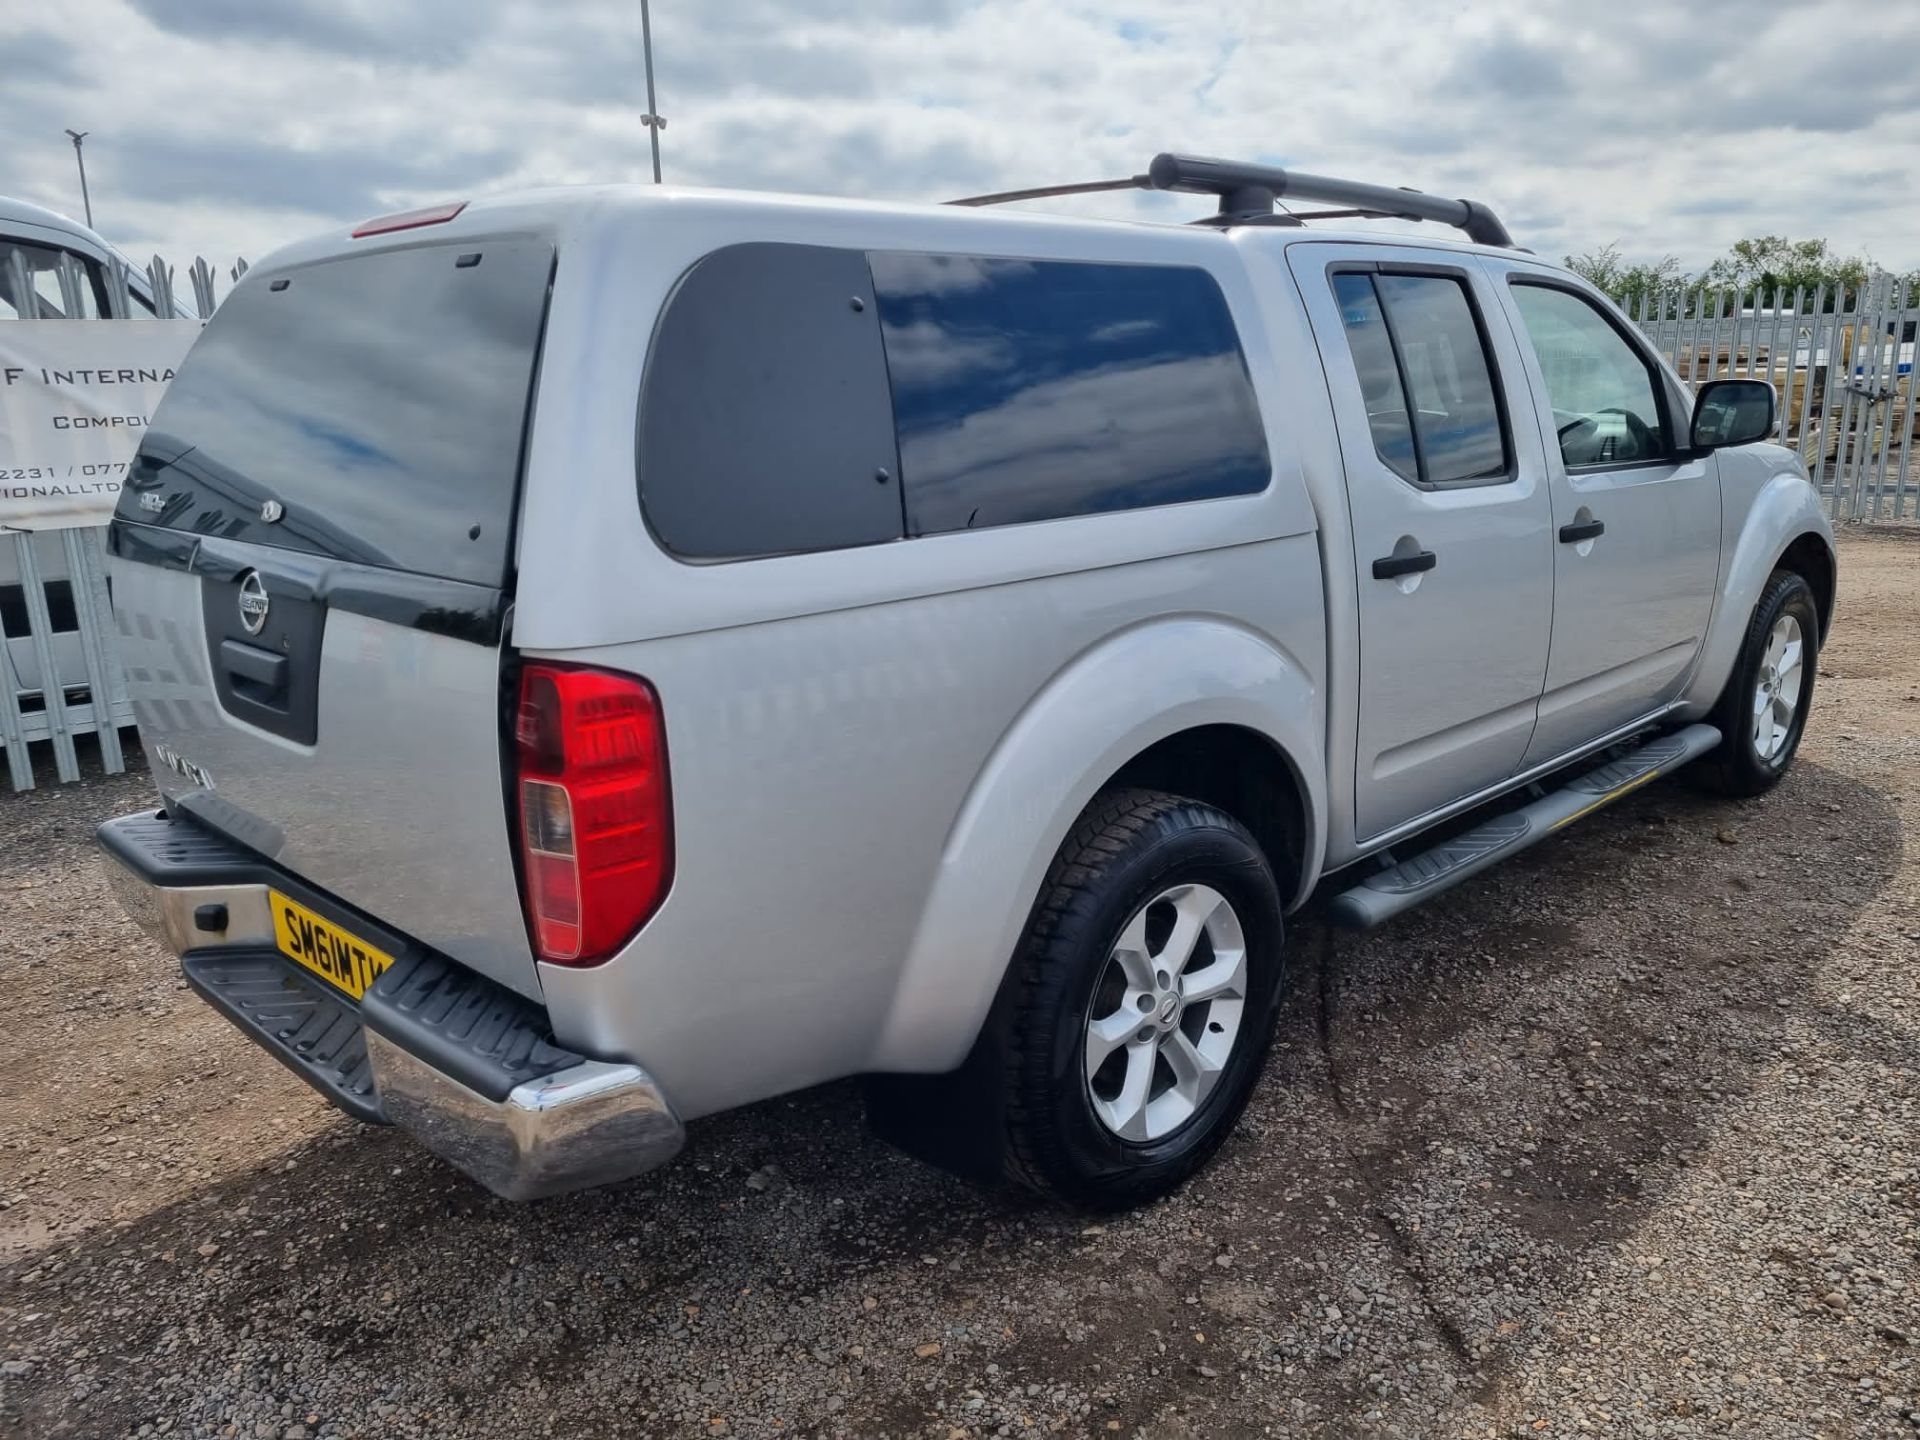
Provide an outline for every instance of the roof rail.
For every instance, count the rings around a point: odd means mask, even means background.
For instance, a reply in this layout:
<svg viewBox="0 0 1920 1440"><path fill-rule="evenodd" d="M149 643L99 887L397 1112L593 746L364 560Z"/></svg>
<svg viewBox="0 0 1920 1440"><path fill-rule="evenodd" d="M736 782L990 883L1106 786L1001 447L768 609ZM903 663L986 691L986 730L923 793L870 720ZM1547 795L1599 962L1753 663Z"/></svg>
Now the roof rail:
<svg viewBox="0 0 1920 1440"><path fill-rule="evenodd" d="M981 207L1027 200L1151 187L1148 177L1144 174L1118 179L1057 185L985 194L955 199L943 203L964 207Z"/></svg>
<svg viewBox="0 0 1920 1440"><path fill-rule="evenodd" d="M1392 218L1443 223L1458 228L1477 243L1504 248L1518 248L1494 211L1477 201L1444 199L1406 188L1394 188L1252 164L1168 153L1157 154L1146 173L1124 178L984 194L946 202L957 206L978 207L1026 200L1140 188L1216 195L1220 201L1217 213L1198 223L1226 226L1241 224L1297 224L1300 220L1344 218ZM1275 214L1276 203L1286 196L1345 207L1301 215Z"/></svg>

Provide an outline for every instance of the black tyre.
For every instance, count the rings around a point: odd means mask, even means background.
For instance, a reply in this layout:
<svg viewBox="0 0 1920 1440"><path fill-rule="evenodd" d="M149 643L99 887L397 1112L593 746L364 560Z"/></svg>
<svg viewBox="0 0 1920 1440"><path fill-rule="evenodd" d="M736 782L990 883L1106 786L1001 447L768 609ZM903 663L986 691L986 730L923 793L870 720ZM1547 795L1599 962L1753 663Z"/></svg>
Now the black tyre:
<svg viewBox="0 0 1920 1440"><path fill-rule="evenodd" d="M1802 736L1813 697L1820 632L1817 604L1807 580L1794 572L1773 571L1753 612L1732 674L1709 719L1722 733L1722 742L1694 767L1695 778L1707 788L1724 795L1751 798L1771 789L1790 765Z"/></svg>
<svg viewBox="0 0 1920 1440"><path fill-rule="evenodd" d="M1054 861L990 1023L990 1048L999 1056L1002 1173L1027 1187L1069 1204L1111 1210L1145 1203L1177 1186L1213 1156L1243 1110L1269 1048L1282 977L1282 906L1269 862L1243 825L1213 806L1159 792L1125 790L1100 795L1078 823Z"/></svg>

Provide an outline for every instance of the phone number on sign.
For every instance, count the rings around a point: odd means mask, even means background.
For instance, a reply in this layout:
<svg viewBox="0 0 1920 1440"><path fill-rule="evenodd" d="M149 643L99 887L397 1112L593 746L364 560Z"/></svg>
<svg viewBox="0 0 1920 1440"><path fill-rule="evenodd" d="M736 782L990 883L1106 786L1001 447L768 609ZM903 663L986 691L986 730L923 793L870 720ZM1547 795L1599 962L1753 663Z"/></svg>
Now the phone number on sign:
<svg viewBox="0 0 1920 1440"><path fill-rule="evenodd" d="M65 466L64 476L58 467L40 466L5 468L0 466L0 481L54 480L61 478L74 478L117 477L125 474L129 462L100 462Z"/></svg>

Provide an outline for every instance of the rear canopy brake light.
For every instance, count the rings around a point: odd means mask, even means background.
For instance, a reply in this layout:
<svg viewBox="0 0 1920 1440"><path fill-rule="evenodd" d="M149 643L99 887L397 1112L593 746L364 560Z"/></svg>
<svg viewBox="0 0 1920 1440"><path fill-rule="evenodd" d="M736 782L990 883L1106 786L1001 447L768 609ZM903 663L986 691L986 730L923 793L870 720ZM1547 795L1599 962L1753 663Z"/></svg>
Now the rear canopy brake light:
<svg viewBox="0 0 1920 1440"><path fill-rule="evenodd" d="M539 959L555 963L586 966L604 961L625 944L658 907L670 884L673 861L670 805L664 731L657 697L644 679L600 671L528 663L523 669L515 724L516 776L527 913Z"/></svg>
<svg viewBox="0 0 1920 1440"><path fill-rule="evenodd" d="M467 202L461 201L369 219L353 230L351 238L363 238L413 228L449 222L463 211Z"/></svg>

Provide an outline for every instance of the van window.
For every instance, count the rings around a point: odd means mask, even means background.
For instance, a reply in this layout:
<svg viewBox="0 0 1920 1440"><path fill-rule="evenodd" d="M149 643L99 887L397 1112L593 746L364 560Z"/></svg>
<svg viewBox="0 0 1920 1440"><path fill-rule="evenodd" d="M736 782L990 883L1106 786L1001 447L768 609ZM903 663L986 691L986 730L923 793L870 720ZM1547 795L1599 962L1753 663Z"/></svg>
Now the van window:
<svg viewBox="0 0 1920 1440"><path fill-rule="evenodd" d="M98 265L66 251L0 235L0 319L100 318L103 313ZM25 270L24 290L19 277L22 264Z"/></svg>
<svg viewBox="0 0 1920 1440"><path fill-rule="evenodd" d="M505 581L522 448L553 260L550 244L520 240L448 243L349 255L270 276L254 272L217 308L157 407L121 495L117 518L489 586ZM262 515L268 500L284 508L277 522Z"/></svg>
<svg viewBox="0 0 1920 1440"><path fill-rule="evenodd" d="M697 262L679 282L656 325L641 391L637 458L641 499L648 525L669 551L686 560L720 560L858 546L902 537L902 520L892 419L878 321L865 256L857 250L774 243L746 243L717 250Z"/></svg>
<svg viewBox="0 0 1920 1440"><path fill-rule="evenodd" d="M1210 274L1191 267L1083 263L876 251L868 256L881 315L910 536L1253 493L1267 486L1271 466L1255 397L1227 302Z"/></svg>

